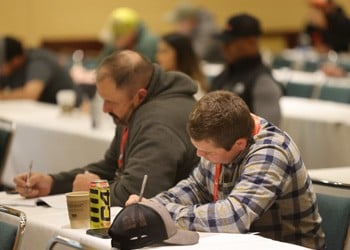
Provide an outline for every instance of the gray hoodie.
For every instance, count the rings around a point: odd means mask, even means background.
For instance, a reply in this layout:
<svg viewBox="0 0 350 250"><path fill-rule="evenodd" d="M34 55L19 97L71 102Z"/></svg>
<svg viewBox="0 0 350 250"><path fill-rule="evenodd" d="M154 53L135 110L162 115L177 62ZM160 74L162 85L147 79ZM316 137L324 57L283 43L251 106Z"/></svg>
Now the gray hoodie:
<svg viewBox="0 0 350 250"><path fill-rule="evenodd" d="M125 145L124 156L124 168L119 168L118 162L123 126L117 127L115 136L103 160L78 169L53 175L55 181L50 194L72 191L72 185L75 175L87 170L98 175L103 179L107 179L110 183L111 193L111 206L123 206L130 194L139 194L144 173L148 175L148 180L145 190L144 197L149 198L173 186L179 181L187 177L198 161L195 149L191 143L186 131L186 126L189 114L193 108L195 102L193 95L197 90L196 84L186 75L176 72L165 72L158 66L154 64L154 72L148 88L148 94L146 100L134 112L128 126L129 135Z"/></svg>

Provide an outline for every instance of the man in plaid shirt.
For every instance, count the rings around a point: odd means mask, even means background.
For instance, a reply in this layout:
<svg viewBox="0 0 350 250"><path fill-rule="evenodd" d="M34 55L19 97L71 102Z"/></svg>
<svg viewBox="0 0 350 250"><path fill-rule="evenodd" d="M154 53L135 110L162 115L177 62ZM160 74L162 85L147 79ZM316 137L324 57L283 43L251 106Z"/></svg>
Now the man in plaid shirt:
<svg viewBox="0 0 350 250"><path fill-rule="evenodd" d="M224 91L216 91L208 94L199 101L190 115L188 130L191 140L197 151L197 155L201 157L201 161L188 178L180 182L174 187L152 198L153 201L161 203L167 208L179 228L205 232L238 233L258 232L263 236L273 239L316 249L324 248L324 234L320 226L321 218L318 212L315 194L308 174L297 147L290 137L274 125L262 118L251 114L247 106L241 98L230 92ZM131 195L126 206L138 200L136 195Z"/></svg>

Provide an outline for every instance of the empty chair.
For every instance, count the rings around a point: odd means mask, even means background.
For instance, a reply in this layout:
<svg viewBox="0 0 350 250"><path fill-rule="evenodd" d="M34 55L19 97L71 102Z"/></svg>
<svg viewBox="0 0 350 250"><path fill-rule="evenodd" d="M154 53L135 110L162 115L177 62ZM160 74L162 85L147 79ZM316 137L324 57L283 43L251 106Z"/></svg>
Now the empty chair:
<svg viewBox="0 0 350 250"><path fill-rule="evenodd" d="M321 87L319 99L332 101L346 103L350 103L350 87L341 87L335 86L325 85Z"/></svg>
<svg viewBox="0 0 350 250"><path fill-rule="evenodd" d="M349 245L349 237L350 215L350 198L334 196L330 195L317 193L317 198L319 211L322 218L321 226L325 234L327 249L338 250L343 250L348 249Z"/></svg>
<svg viewBox="0 0 350 250"><path fill-rule="evenodd" d="M345 71L348 72L350 71L350 64L349 59L345 61L340 61L336 64Z"/></svg>
<svg viewBox="0 0 350 250"><path fill-rule="evenodd" d="M313 72L317 71L320 67L320 65L318 61L305 61L303 66L303 70L307 72Z"/></svg>
<svg viewBox="0 0 350 250"><path fill-rule="evenodd" d="M74 240L60 236L59 235L52 238L51 238L46 247L46 250L49 250L54 249L55 245L62 245L70 247L68 248L77 249L84 249L82 245L78 242Z"/></svg>
<svg viewBox="0 0 350 250"><path fill-rule="evenodd" d="M16 225L3 221L5 220L0 220L0 249L3 250L15 250L19 249L22 237L25 229L26 223L26 215L22 211L8 207L0 205L0 213L4 213L9 215L12 216L18 217L18 224ZM3 218L5 217L0 217Z"/></svg>
<svg viewBox="0 0 350 250"><path fill-rule="evenodd" d="M312 84L301 83L293 82L288 82L286 86L286 94L287 96L291 96L307 98L311 98L311 97L313 94L314 89L314 85Z"/></svg>
<svg viewBox="0 0 350 250"><path fill-rule="evenodd" d="M15 126L13 122L0 118L0 179L8 156L13 136L15 130ZM0 190L4 189L3 188L0 184Z"/></svg>
<svg viewBox="0 0 350 250"><path fill-rule="evenodd" d="M286 68L284 67L291 68L293 66L292 63L293 65L292 61L285 58L281 56L275 56L273 59L272 64L272 68L276 69L281 68Z"/></svg>

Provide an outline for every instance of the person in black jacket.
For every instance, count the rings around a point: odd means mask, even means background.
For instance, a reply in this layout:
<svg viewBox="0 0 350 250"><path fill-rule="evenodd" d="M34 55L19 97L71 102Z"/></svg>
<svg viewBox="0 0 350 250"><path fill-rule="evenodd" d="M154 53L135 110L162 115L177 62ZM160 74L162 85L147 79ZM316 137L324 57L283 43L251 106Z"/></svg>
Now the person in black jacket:
<svg viewBox="0 0 350 250"><path fill-rule="evenodd" d="M230 18L227 22L226 27L220 34L215 35L216 38L222 41L222 46L223 54L226 60L226 66L222 73L213 79L211 86L212 90L228 90L233 92L240 96L245 101L252 112L260 116L277 125L280 123L281 116L279 100L283 93L282 86L272 78L270 69L263 64L259 50L258 41L261 34L261 30L259 22L255 17L247 14L239 14Z"/></svg>
<svg viewBox="0 0 350 250"><path fill-rule="evenodd" d="M337 52L345 52L349 51L350 41L350 19L346 15L345 11L338 5L334 1L330 0L309 0L310 10L309 21L305 28L304 32L309 36L310 44L316 49L320 52L328 52L329 50L333 50Z"/></svg>

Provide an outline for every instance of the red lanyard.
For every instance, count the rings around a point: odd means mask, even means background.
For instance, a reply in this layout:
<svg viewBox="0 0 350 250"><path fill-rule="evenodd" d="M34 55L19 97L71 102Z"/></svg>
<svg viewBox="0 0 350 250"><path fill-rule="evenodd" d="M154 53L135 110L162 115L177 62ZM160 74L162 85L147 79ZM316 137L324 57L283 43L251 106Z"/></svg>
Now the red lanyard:
<svg viewBox="0 0 350 250"><path fill-rule="evenodd" d="M213 196L213 201L216 202L218 198L218 191L219 187L220 175L222 165L219 163L217 163L215 167L214 185ZM258 117L253 114L252 115L252 116L254 120L254 126L253 135L255 135L259 132L260 128L260 121Z"/></svg>
<svg viewBox="0 0 350 250"><path fill-rule="evenodd" d="M260 122L259 117L253 114L251 114L252 117L254 121L254 125L253 136L255 136L260 130Z"/></svg>
<svg viewBox="0 0 350 250"><path fill-rule="evenodd" d="M215 172L214 187L213 198L214 202L216 202L218 198L218 190L220 175L221 169L221 165L222 164L218 163L217 162Z"/></svg>
<svg viewBox="0 0 350 250"><path fill-rule="evenodd" d="M122 168L124 164L123 157L124 159L124 152L125 146L128 136L128 131L127 127L124 127L121 141L120 148L120 152L118 160L118 164L120 168Z"/></svg>

